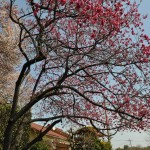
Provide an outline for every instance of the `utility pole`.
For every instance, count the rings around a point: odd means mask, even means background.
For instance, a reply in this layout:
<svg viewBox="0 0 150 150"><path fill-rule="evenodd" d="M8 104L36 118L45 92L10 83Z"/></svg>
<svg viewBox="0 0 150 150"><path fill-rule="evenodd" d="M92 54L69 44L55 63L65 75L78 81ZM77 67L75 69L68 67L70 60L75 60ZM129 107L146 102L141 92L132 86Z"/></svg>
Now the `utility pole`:
<svg viewBox="0 0 150 150"><path fill-rule="evenodd" d="M129 144L132 148L132 140L131 139L127 140L129 141Z"/></svg>

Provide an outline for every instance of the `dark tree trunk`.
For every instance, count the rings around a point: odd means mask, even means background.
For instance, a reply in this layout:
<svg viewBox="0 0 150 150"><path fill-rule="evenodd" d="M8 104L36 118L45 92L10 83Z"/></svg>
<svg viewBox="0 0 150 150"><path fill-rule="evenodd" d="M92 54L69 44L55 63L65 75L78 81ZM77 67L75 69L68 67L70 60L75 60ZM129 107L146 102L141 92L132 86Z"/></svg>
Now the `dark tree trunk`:
<svg viewBox="0 0 150 150"><path fill-rule="evenodd" d="M11 145L12 135L14 124L12 121L8 121L8 124L4 133L4 137L3 150L12 150L10 149Z"/></svg>

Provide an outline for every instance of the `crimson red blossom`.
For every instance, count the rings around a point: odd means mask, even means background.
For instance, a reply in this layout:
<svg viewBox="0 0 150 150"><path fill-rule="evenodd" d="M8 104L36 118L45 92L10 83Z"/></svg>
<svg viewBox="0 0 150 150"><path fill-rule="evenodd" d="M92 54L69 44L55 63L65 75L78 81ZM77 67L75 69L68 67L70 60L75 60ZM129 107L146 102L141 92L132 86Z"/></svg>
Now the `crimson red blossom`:
<svg viewBox="0 0 150 150"><path fill-rule="evenodd" d="M12 20L20 26L20 33L19 48L26 61L23 66L16 85L12 110L16 110L20 87L27 75L32 75L34 79L31 96L27 104L16 114L12 111L11 116L12 124L8 124L7 130L12 128L15 123L21 116L38 103L38 107L33 109L38 113L40 118L33 119L32 121L49 121L54 123L61 119L63 124L75 123L79 125L92 125L104 134L106 130L111 130L115 131L129 129L136 130L145 129L150 122L150 111L149 106L150 90L149 85L150 81L149 44L149 36L144 34L142 18L146 18L138 12L138 4L129 0L118 0L114 1L106 0L40 0L37 1L31 0L27 2L27 9L19 13L15 19L12 9L14 3L11 1L10 10L10 15ZM22 47L27 40L30 44L25 48ZM10 138L8 133L4 139ZM26 150L32 143L32 142L27 145ZM8 140L5 140L6 144Z"/></svg>

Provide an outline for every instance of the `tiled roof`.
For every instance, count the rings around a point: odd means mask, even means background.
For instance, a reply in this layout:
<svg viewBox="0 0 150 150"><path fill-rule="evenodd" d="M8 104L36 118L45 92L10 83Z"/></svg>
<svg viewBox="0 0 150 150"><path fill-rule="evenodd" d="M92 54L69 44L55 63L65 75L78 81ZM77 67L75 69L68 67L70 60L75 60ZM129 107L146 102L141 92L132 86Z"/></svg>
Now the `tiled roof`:
<svg viewBox="0 0 150 150"><path fill-rule="evenodd" d="M56 127L53 131L56 133L57 133L65 137L68 137L68 133L65 132L61 129ZM51 124L49 124L45 127L47 127Z"/></svg>
<svg viewBox="0 0 150 150"><path fill-rule="evenodd" d="M68 139L67 138L67 137L60 134L57 132L56 134L55 130L51 130L45 135L52 137L58 138L64 140ZM46 128L38 124L32 123L31 126L31 128L37 130L37 131L41 131L41 128L43 132Z"/></svg>

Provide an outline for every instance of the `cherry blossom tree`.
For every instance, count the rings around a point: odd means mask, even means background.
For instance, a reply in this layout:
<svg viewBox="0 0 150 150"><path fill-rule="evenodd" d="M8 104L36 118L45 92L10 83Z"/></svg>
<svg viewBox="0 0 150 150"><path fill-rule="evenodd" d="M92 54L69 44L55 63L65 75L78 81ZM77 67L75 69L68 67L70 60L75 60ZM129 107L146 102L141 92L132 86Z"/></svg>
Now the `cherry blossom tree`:
<svg viewBox="0 0 150 150"><path fill-rule="evenodd" d="M5 3L6 2L2 1L0 6L1 10L0 15L0 61L0 86L0 99L1 103L3 103L11 101L14 91L15 82L17 79L19 75L19 71L18 73L17 68L20 65L23 58L20 54L18 50L19 33L19 29L18 25L13 23L9 17L9 13L7 9L4 7ZM26 96L30 91L28 90L31 82L26 82L26 83L22 85L20 92L20 98L25 99L27 99ZM27 78L25 79L29 81L33 80L32 79L31 76ZM24 103L21 99L20 102L19 106L24 105L20 103ZM23 89L27 90L26 91L25 94Z"/></svg>
<svg viewBox="0 0 150 150"><path fill-rule="evenodd" d="M4 7L3 7L5 4L4 0L1 1L3 2L0 2L0 10L1 8L0 15L0 119L1 117L0 124L0 149L2 149L2 145L4 130L7 124L7 123L9 116L9 112L11 108L11 104L14 91L15 83L19 75L19 73L16 68L20 65L23 58L19 53L18 49L19 33L19 28L16 23L15 25L9 17L9 11ZM16 124L14 129L13 130L13 140L12 144L11 149L17 149L17 147L23 147L24 143L22 141L26 142L28 139L28 134L29 132L25 129L29 128L29 125L27 126L24 124L31 119L30 111L28 114L23 116ZM27 102L25 102L28 98L27 96L30 91L29 85L30 86L31 86L30 82L24 82L21 86L19 94L19 102L17 105L17 109L21 108ZM26 77L26 81L30 81L32 79L31 76L27 78Z"/></svg>
<svg viewBox="0 0 150 150"><path fill-rule="evenodd" d="M1 59L0 66L1 66L0 69L0 96L1 102L5 103L4 102L5 100L10 98L13 93L12 94L12 89L8 88L9 87L10 87L13 80L11 79L15 79L16 74L14 71L15 67L18 62L17 45L18 40L17 39L17 34L15 33L17 28L15 27L11 28L12 23L7 12L6 13L5 8L2 8L0 14L1 21L0 22L0 61Z"/></svg>
<svg viewBox="0 0 150 150"><path fill-rule="evenodd" d="M50 122L51 124L45 131L41 131L37 137L26 145L25 150L41 139L54 125L60 122L68 124L70 122L80 125L85 125L90 124L96 129L106 135L105 131L111 130L115 131L128 129L135 130L145 129L149 123L150 111L149 107L150 99L150 91L149 87L150 79L150 65L149 61L150 47L150 38L144 33L142 20L147 16L142 16L138 11L138 4L129 0L118 0L114 1L106 0L39 0L36 1L32 0L26 0L26 6L18 6L18 12L14 11L15 4L15 0L10 0L10 6L7 6L11 20L20 27L18 47L25 59L22 66L18 79L15 86L11 113L5 133L4 145L3 150L11 150L12 130L17 120L33 107L39 113L38 117L31 120L31 122L37 121ZM32 90L30 97L20 111L16 113L17 105L19 102L19 96L20 88L30 74L34 79L30 88ZM28 45L24 46L27 41Z"/></svg>

